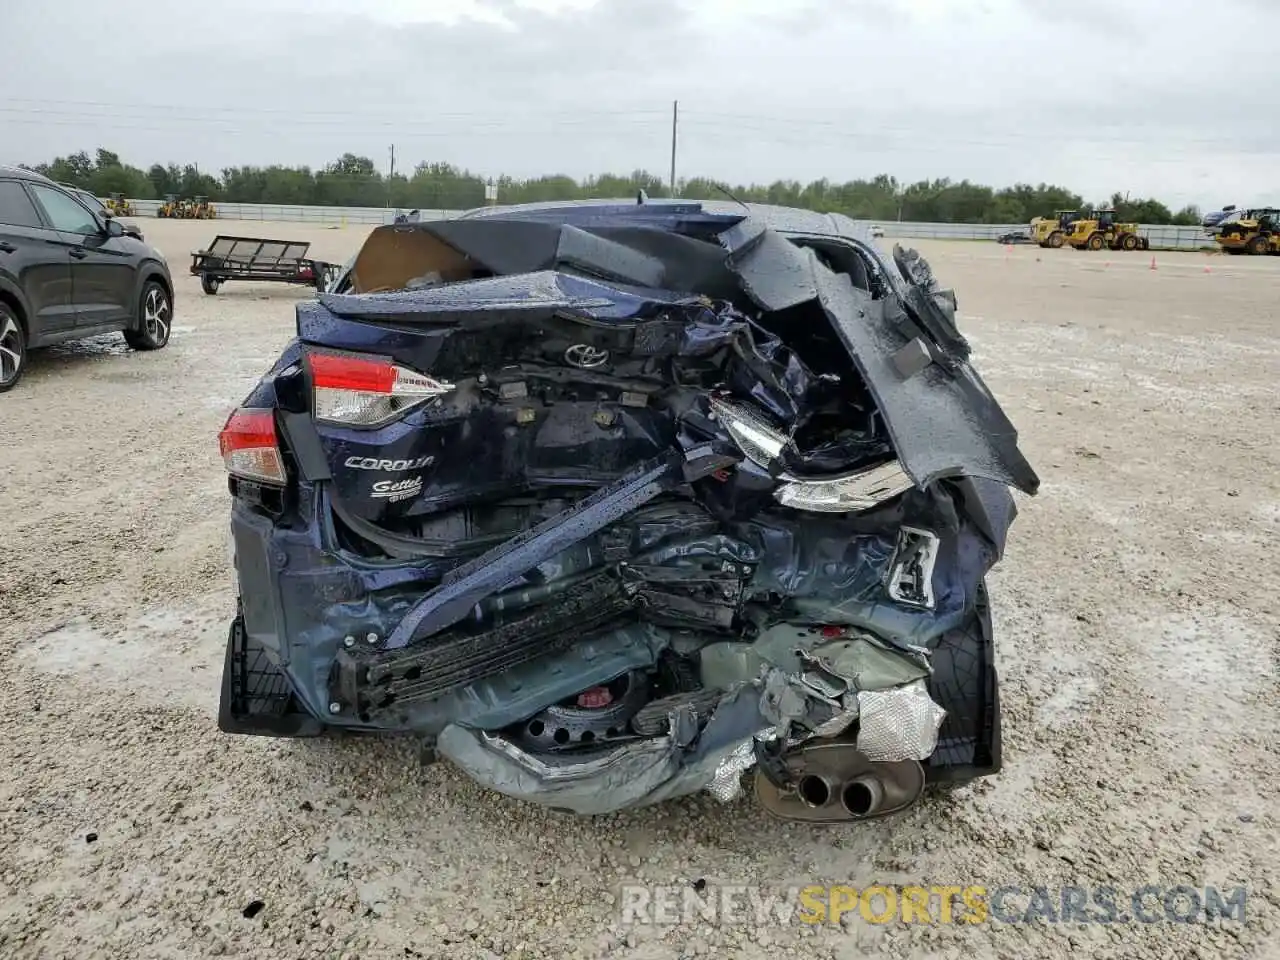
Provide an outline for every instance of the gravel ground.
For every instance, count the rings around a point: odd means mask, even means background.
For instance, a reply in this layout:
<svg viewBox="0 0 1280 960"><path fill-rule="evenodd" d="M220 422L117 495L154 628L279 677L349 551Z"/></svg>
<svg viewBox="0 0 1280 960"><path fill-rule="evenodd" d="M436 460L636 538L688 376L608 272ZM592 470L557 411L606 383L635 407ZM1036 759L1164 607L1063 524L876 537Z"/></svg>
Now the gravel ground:
<svg viewBox="0 0 1280 960"><path fill-rule="evenodd" d="M228 498L214 438L224 419L291 335L297 288L230 284L214 299L180 275L173 342L159 354L133 354L114 336L37 354L22 386L0 400L0 508L8 547L0 559L0 719L7 732L0 797L0 955L7 957L469 957L898 956L1264 957L1280 955L1277 648L1280 514L1278 261L1185 254L1119 255L923 242L938 275L955 287L980 368L1022 432L1022 444L1044 480L1041 496L1027 500L992 585L1004 687L1006 770L997 778L930 798L903 816L854 828L809 828L772 822L746 798L726 808L705 797L597 820L553 814L482 791L445 764L421 769L406 742L358 739L294 743L220 736L214 721L225 628L234 606L224 529ZM1100 885L1248 886L1247 922L928 925L756 921L627 927L618 904L623 885L698 883L786 888L807 884ZM150 221L143 226L180 272L214 226ZM313 238L315 255L345 258L365 231L271 224L261 232Z"/></svg>

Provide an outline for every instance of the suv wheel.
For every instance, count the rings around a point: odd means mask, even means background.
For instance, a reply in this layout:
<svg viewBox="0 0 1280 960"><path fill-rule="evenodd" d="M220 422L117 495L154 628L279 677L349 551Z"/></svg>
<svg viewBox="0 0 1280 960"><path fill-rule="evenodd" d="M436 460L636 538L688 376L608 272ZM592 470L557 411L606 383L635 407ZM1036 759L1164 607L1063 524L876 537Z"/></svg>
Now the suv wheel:
<svg viewBox="0 0 1280 960"><path fill-rule="evenodd" d="M138 328L124 331L125 338L130 347L140 350L155 350L164 347L169 340L172 316L172 309L168 295L163 286L155 281L148 281L144 286L141 294L138 312Z"/></svg>
<svg viewBox="0 0 1280 960"><path fill-rule="evenodd" d="M25 369L26 348L25 335L17 317L7 305L0 303L0 392L5 392L13 388L19 382Z"/></svg>

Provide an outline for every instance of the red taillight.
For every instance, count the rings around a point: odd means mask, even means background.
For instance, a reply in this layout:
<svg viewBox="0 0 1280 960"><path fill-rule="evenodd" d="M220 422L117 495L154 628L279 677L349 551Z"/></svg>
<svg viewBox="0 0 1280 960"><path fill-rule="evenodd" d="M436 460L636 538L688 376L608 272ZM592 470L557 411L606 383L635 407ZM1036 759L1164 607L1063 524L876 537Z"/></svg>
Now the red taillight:
<svg viewBox="0 0 1280 960"><path fill-rule="evenodd" d="M234 476L259 482L282 485L287 481L282 457L277 441L273 411L262 408L239 408L231 414L219 435L219 446L227 471Z"/></svg>
<svg viewBox="0 0 1280 960"><path fill-rule="evenodd" d="M307 356L313 391L315 417L319 420L355 426L378 426L395 418L411 408L454 390L454 385L419 373L381 358L319 352L311 352Z"/></svg>
<svg viewBox="0 0 1280 960"><path fill-rule="evenodd" d="M328 354L314 353L309 355L313 387L318 388L363 391L390 394L395 381L395 367L390 363L375 359L367 359Z"/></svg>

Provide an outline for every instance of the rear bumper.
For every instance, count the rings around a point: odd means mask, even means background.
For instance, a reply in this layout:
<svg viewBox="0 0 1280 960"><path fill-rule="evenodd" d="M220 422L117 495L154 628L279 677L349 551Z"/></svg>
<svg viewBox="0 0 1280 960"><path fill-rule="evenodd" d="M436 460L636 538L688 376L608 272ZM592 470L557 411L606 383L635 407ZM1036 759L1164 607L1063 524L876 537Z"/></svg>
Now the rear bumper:
<svg viewBox="0 0 1280 960"><path fill-rule="evenodd" d="M294 688L288 677L268 656L263 648L251 643L245 630L243 618L237 614L229 626L223 670L218 716L218 727L224 733L282 738L313 737L324 733L324 724L302 707L294 694Z"/></svg>
<svg viewBox="0 0 1280 960"><path fill-rule="evenodd" d="M590 815L644 806L705 790L724 801L739 793L741 775L755 764L755 737L768 727L757 708L757 693L746 687L723 699L711 721L695 743L687 744L669 733L582 755L533 755L494 733L451 724L442 729L437 741L438 752L458 766L480 785L508 796L555 809ZM326 723L307 712L296 698L287 674L274 664L263 649L252 644L238 615L229 627L218 719L219 729L228 734L282 738L310 738L325 734ZM979 724L969 732L965 714L948 714L936 752L923 767L929 783L957 783L998 772L1002 763L998 679L994 668L986 667L976 679L983 693L973 704ZM970 757L970 762L944 763L949 755ZM947 694L931 683L934 699Z"/></svg>
<svg viewBox="0 0 1280 960"><path fill-rule="evenodd" d="M639 624L569 643L551 642L533 659L416 703L403 716L388 712L362 717L334 699L335 680L352 648L389 635L414 601L427 589L423 565L364 565L331 547L325 502L305 483L291 521L278 523L236 501L231 523L241 606L229 627L218 723L229 734L293 738L318 736L334 730L402 733L436 741L440 752L485 787L523 800L588 814L639 806L707 789L727 799L736 792L739 774L754 763L751 745L772 722L762 714L762 688L749 685L723 697L708 721L688 739L663 736L630 740L606 750L532 755L497 734L554 703L631 671L652 669L665 648L652 629ZM946 711L933 752L923 764L929 781L961 781L996 773L1002 765L999 696L990 618L984 592L972 613L929 642L933 670L926 682L931 699Z"/></svg>

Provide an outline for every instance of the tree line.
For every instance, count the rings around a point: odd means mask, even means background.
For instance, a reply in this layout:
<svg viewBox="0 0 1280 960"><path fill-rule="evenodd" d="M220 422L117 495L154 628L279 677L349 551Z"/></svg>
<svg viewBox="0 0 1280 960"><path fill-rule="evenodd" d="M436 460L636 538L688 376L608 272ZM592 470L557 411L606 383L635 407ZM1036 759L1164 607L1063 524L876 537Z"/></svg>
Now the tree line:
<svg viewBox="0 0 1280 960"><path fill-rule="evenodd" d="M486 183L496 185L500 204L632 196L642 189L655 198L670 196L665 179L641 169L625 175L604 174L580 180L561 174L522 179L504 176L490 180L447 163L420 162L411 172L384 176L369 158L347 153L320 169L277 165L228 167L217 177L192 165L154 164L145 170L122 162L117 153L99 148L92 157L83 151L30 167L55 180L91 190L100 197L118 193L134 199L205 196L214 201L419 209L462 209L484 205ZM769 184L727 185L700 176L677 181L677 196L690 199L735 199L843 213L856 219L1005 224L1020 223L1061 210L1083 210L1105 205L1114 206L1121 220L1150 224L1199 224L1201 212L1193 205L1174 211L1154 198L1132 198L1118 192L1104 201L1091 203L1064 186L1019 184L998 189L964 180L937 179L906 183L884 175L838 183L824 178L807 184L783 179Z"/></svg>

